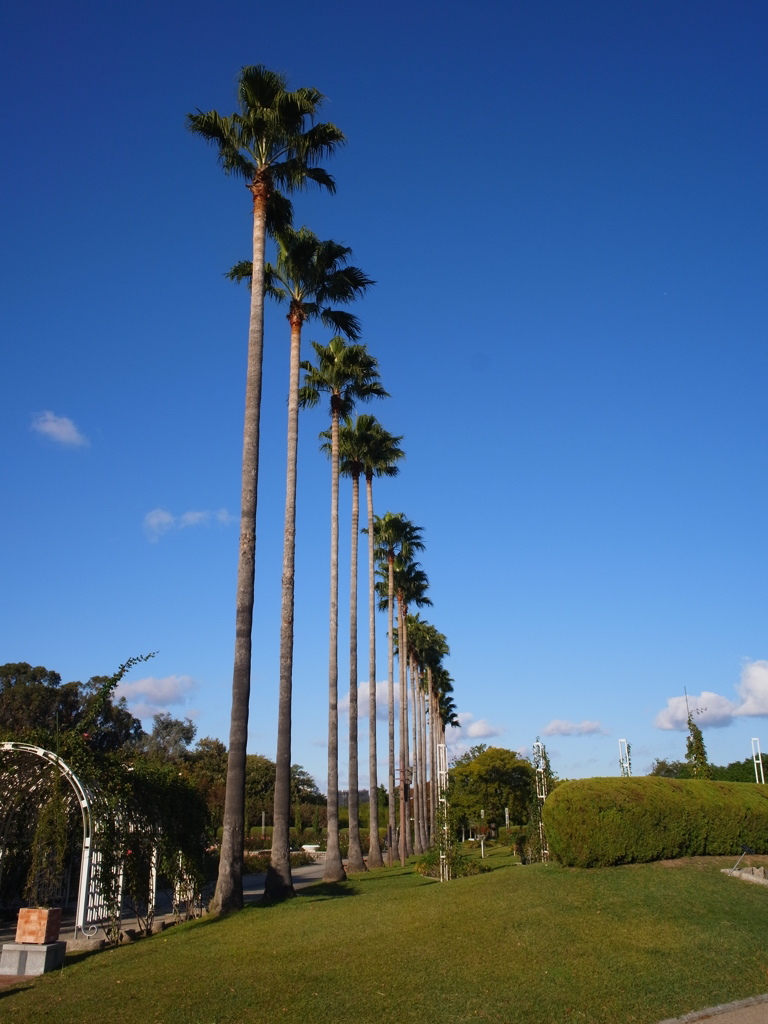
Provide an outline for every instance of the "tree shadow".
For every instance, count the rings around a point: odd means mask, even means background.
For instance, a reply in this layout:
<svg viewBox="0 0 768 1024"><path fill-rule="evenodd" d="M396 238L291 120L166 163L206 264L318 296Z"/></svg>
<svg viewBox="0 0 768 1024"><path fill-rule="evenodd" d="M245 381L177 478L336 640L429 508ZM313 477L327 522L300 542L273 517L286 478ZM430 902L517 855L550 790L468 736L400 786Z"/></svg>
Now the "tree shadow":
<svg viewBox="0 0 768 1024"><path fill-rule="evenodd" d="M309 898L311 902L316 902L361 895L360 890L354 885L348 881L336 883L325 883L321 882L311 886L307 886L297 891L296 896L300 899Z"/></svg>
<svg viewBox="0 0 768 1024"><path fill-rule="evenodd" d="M11 996L18 995L31 989L33 986L34 977L30 976L28 980L14 982L7 986L3 985L0 989L0 1000L6 997Z"/></svg>

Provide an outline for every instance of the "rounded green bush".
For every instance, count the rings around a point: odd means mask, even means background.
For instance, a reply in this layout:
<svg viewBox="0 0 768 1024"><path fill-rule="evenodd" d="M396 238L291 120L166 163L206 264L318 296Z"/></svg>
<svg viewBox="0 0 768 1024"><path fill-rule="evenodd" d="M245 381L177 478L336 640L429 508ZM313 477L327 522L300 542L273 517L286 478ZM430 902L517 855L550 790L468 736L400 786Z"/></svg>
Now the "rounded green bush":
<svg viewBox="0 0 768 1024"><path fill-rule="evenodd" d="M543 819L550 853L560 862L568 866L593 867L698 855L739 855L745 845L757 853L768 853L768 787L754 784L672 779L656 777L582 779L564 782L554 790L543 805Z"/></svg>

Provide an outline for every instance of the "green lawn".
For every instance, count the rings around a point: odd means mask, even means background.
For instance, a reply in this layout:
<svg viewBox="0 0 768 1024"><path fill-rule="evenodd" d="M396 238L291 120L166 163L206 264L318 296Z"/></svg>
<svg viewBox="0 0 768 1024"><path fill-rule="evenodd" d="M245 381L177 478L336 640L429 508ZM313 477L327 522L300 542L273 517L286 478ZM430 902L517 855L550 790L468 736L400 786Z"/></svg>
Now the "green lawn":
<svg viewBox="0 0 768 1024"><path fill-rule="evenodd" d="M193 922L129 946L90 955L24 988L0 993L0 1019L21 1022L140 1022L144 1024L213 1024L287 1021L320 1024L495 1022L502 1024L585 1022L650 1024L663 1018L768 991L768 888L728 878L717 870L734 860L715 859L592 870L564 869L549 865L519 867L505 853L490 857L494 872L441 884L398 868L359 876L340 886L309 888L285 905L250 908L228 919Z"/></svg>

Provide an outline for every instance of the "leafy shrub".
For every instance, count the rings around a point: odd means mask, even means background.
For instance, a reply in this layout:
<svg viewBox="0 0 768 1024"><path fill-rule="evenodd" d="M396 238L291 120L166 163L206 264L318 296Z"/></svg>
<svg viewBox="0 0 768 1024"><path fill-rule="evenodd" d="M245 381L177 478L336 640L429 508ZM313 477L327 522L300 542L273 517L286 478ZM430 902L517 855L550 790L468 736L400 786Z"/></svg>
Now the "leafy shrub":
<svg viewBox="0 0 768 1024"><path fill-rule="evenodd" d="M268 850L253 850L244 852L243 871L245 875L264 873L267 869L270 857ZM303 851L290 853L290 862L292 867L308 866L315 863L312 857ZM211 856L208 868L208 878L215 878L218 872L219 856L218 853Z"/></svg>
<svg viewBox="0 0 768 1024"><path fill-rule="evenodd" d="M243 870L244 874L257 874L266 871L269 861L269 851L245 851L243 861Z"/></svg>
<svg viewBox="0 0 768 1024"><path fill-rule="evenodd" d="M497 842L501 845L512 847L518 855L525 844L528 837L529 829L527 825L514 825L507 828L502 828L498 830Z"/></svg>
<svg viewBox="0 0 768 1024"><path fill-rule="evenodd" d="M251 835L246 839L244 844L246 851L251 851L270 850L272 845L272 840L271 836L261 837L260 834L254 835L252 830Z"/></svg>
<svg viewBox="0 0 768 1024"><path fill-rule="evenodd" d="M758 853L768 852L768 787L738 783L673 779L658 777L571 780L558 786L543 804L543 819L550 852L558 861L569 866L594 867L698 855L738 855L746 845Z"/></svg>
<svg viewBox="0 0 768 1024"><path fill-rule="evenodd" d="M481 860L474 858L467 858L451 850L448 856L448 860L450 871L450 877L454 878L480 874L492 870L490 866L486 864ZM438 850L434 849L429 851L414 864L414 872L427 877L439 877L440 871L440 855Z"/></svg>

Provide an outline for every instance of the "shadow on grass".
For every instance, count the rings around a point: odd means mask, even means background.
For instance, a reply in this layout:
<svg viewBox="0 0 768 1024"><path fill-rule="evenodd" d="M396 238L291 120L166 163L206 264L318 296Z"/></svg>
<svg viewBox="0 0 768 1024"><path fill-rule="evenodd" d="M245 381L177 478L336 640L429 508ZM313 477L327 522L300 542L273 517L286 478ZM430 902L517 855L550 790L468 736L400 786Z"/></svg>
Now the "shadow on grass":
<svg viewBox="0 0 768 1024"><path fill-rule="evenodd" d="M311 902L316 902L354 896L361 895L360 890L348 881L337 883L325 883L321 882L311 886L304 887L296 893L296 898L301 899L309 898Z"/></svg>
<svg viewBox="0 0 768 1024"><path fill-rule="evenodd" d="M3 986L0 990L0 1000L4 998L4 997L17 995L32 988L32 983L33 979L30 976L30 980L20 981L8 986Z"/></svg>
<svg viewBox="0 0 768 1024"><path fill-rule="evenodd" d="M120 947L104 945L106 946L96 946L92 949L80 950L71 953L67 953L64 962L64 969L76 965L92 957L101 953L113 950ZM134 943L124 943L126 947Z"/></svg>

